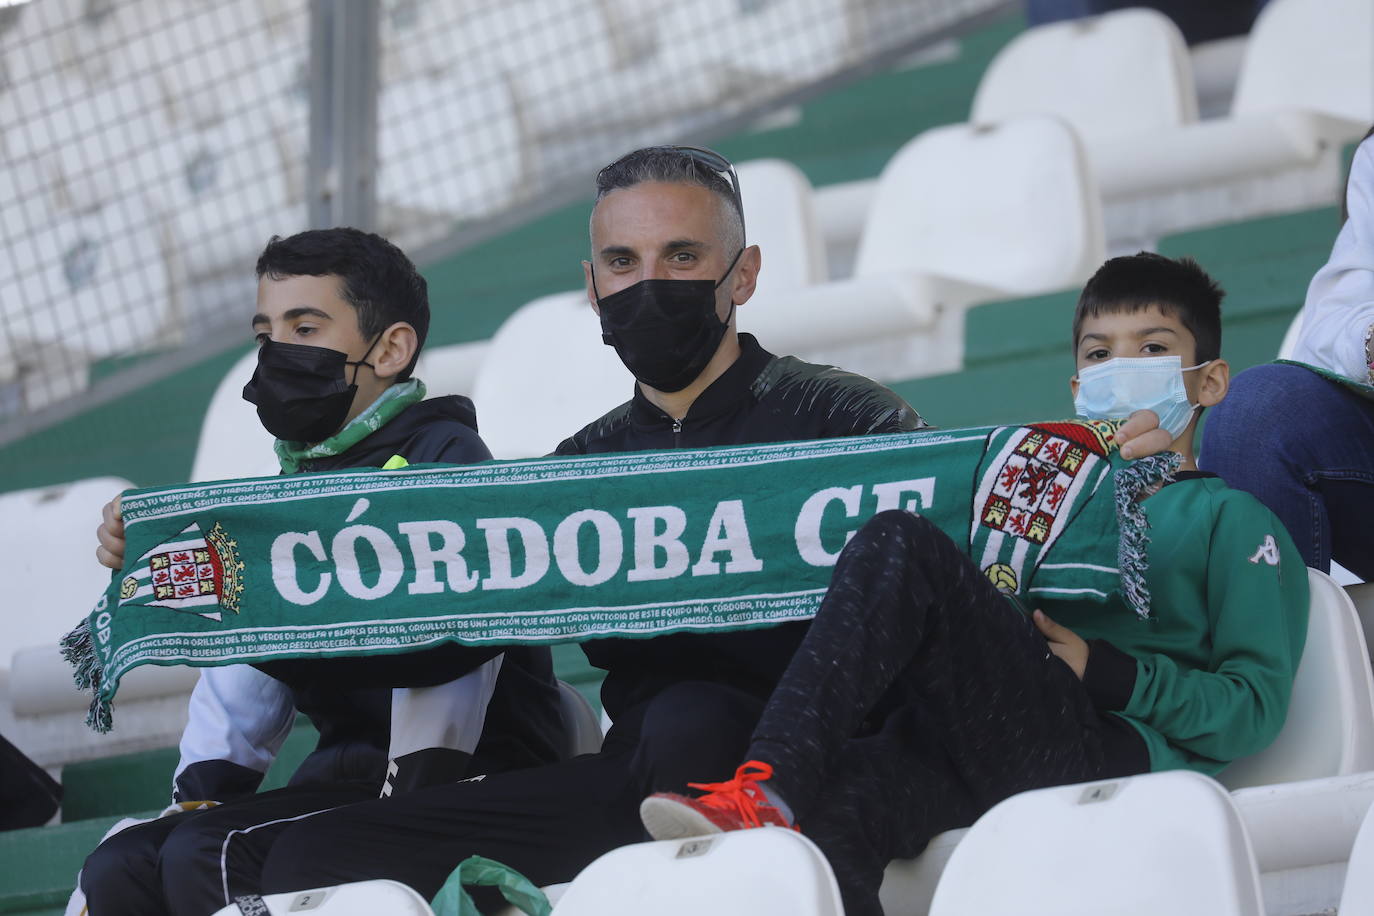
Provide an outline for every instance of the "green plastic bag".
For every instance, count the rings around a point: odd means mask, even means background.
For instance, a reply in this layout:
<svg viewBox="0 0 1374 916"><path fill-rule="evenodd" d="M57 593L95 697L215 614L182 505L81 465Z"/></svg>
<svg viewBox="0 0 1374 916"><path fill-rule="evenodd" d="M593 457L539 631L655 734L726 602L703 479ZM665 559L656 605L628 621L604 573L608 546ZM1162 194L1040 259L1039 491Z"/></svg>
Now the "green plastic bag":
<svg viewBox="0 0 1374 916"><path fill-rule="evenodd" d="M436 916L481 916L463 885L496 886L507 901L530 916L549 916L552 907L544 893L518 871L496 861L474 855L460 863L450 875L432 901L431 906Z"/></svg>

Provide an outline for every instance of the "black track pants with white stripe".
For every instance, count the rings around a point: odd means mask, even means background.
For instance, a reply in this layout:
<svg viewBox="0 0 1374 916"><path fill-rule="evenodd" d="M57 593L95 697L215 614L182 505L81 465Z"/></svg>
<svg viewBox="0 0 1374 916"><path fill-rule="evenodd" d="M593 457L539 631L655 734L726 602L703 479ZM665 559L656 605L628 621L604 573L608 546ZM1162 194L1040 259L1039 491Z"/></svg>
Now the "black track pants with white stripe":
<svg viewBox="0 0 1374 916"><path fill-rule="evenodd" d="M620 715L600 751L563 762L427 788L322 814L292 826L276 845L263 871L263 893L277 893L374 878L399 880L431 898L458 863L475 854L500 861L542 886L572 880L581 869L610 849L647 839L637 812L643 797L656 791L685 791L688 780L728 780L745 750L763 705L763 699L732 687L709 682L683 681L664 689L651 700ZM484 912L504 906L497 895L480 888L473 895Z"/></svg>
<svg viewBox="0 0 1374 916"><path fill-rule="evenodd" d="M258 891L262 864L275 841L288 826L313 813L376 798L376 787L359 784L290 787L262 793L209 809L172 815L131 827L107 839L86 860L80 877L91 916L207 916L227 905L234 896Z"/></svg>
<svg viewBox="0 0 1374 916"><path fill-rule="evenodd" d="M891 859L914 856L940 831L968 825L996 802L1027 789L1136 772L1149 767L1143 743L1123 760L1104 754L1104 730L1113 731L1113 746L1129 726L1100 718L1072 669L1052 655L1032 622L1013 606L943 532L923 518L895 510L878 515L857 532L840 557L822 607L761 716L745 759L759 759L775 767L770 785L788 802L802 831L824 851L839 881L849 916L882 914L877 898L884 867Z"/></svg>

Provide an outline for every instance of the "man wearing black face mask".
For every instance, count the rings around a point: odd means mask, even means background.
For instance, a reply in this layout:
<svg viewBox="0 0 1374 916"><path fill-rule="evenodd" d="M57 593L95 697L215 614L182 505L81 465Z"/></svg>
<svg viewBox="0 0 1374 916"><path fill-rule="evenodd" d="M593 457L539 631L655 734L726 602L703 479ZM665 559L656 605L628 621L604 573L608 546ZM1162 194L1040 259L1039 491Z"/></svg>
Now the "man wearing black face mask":
<svg viewBox="0 0 1374 916"><path fill-rule="evenodd" d="M760 249L746 244L744 215L732 166L713 151L670 147L635 151L603 169L597 178L597 201L591 220L592 259L584 264L588 298L599 315L604 337L638 381L632 399L564 441L557 450L561 455L798 440L914 430L927 425L900 397L872 380L836 369L768 353L752 335L736 332L737 312L752 295L761 264ZM608 671L602 690L603 705L617 724L669 688L682 695L704 682L714 685L704 692L740 691L750 699L730 696L725 705L751 709L753 696L767 696L807 627L803 623L733 634L665 636L649 640L601 640L583 644L591 663Z"/></svg>
<svg viewBox="0 0 1374 916"><path fill-rule="evenodd" d="M566 743L548 649L473 650L454 645L440 651L312 664L287 662L263 667L280 680L241 666L205 668L192 699L173 788L173 805L191 808L115 834L87 859L81 882L94 913L210 913L227 904L229 896L257 891L262 859L288 822L314 812L455 779L556 761ZM426 283L401 251L380 237L347 228L308 232L269 242L257 265L259 292L252 327L260 346L257 369L243 392L270 433L284 474L361 467L400 468L420 462L470 463L491 457L477 433L472 402L457 396L424 400L424 385L411 375L429 324ZM321 737L284 790L253 794L299 710L310 717ZM100 531L100 561L118 569L123 553L122 524L112 503Z"/></svg>
<svg viewBox="0 0 1374 916"><path fill-rule="evenodd" d="M615 722L600 753L555 765L431 789L322 815L291 828L264 868L264 890L270 893L375 877L399 879L430 897L458 862L475 853L506 863L542 885L570 880L584 865L611 848L644 838L636 808L646 787L684 785L687 778L728 778L761 710L806 629L805 622L736 633L596 641L583 645L591 662L607 671L602 703ZM925 423L901 398L870 379L766 352L751 335L736 333L735 312L752 293L761 262L759 248L746 245L742 210L732 167L711 151L664 147L635 151L600 172L591 226L593 261L585 265L588 295L601 317L603 336L639 381L633 399L563 442L559 455L823 438L918 429Z"/></svg>

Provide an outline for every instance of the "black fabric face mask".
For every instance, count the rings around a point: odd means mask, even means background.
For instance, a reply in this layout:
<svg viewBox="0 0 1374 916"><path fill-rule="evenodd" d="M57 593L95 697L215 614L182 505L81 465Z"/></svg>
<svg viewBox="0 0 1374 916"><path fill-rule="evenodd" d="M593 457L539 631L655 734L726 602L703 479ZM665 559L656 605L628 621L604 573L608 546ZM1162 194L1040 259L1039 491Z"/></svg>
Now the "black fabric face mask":
<svg viewBox="0 0 1374 916"><path fill-rule="evenodd" d="M729 318L721 322L716 313L715 292L729 275L742 253L741 248L720 281L698 280L645 279L609 296L597 298L604 343L615 348L618 356L637 380L659 391L676 392L688 387L700 374L715 353L729 325Z"/></svg>
<svg viewBox="0 0 1374 916"><path fill-rule="evenodd" d="M373 365L365 361L376 341L369 347L362 360L349 363L346 353L328 348L276 342L266 339L259 350L257 367L252 378L243 388L243 398L256 406L260 421L266 430L281 440L314 443L327 439L343 425L357 390L356 379L358 365ZM345 370L348 365L354 366L354 382L345 381Z"/></svg>

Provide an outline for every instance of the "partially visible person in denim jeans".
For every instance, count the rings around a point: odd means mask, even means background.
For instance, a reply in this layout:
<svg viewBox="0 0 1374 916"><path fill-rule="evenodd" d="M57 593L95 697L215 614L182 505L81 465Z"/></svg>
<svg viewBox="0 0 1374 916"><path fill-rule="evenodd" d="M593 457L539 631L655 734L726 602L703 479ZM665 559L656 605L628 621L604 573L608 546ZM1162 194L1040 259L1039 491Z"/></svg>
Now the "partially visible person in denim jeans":
<svg viewBox="0 0 1374 916"><path fill-rule="evenodd" d="M1283 521L1308 565L1328 572L1332 559L1366 581L1374 581L1374 405L1374 384L1374 203L1374 140L1368 136L1355 153L1346 193L1346 217L1327 264L1313 277L1303 310L1300 338L1292 358L1346 380L1346 384L1297 365L1275 364L1253 367L1234 378L1228 398L1215 408L1205 427L1199 465L1222 476L1231 487L1251 492Z"/></svg>
<svg viewBox="0 0 1374 916"><path fill-rule="evenodd" d="M1246 33L1250 30L1256 15L1269 0L1132 0L1025 0L1027 23L1031 26L1094 15L1128 7L1149 7L1159 10L1175 21L1190 45Z"/></svg>

